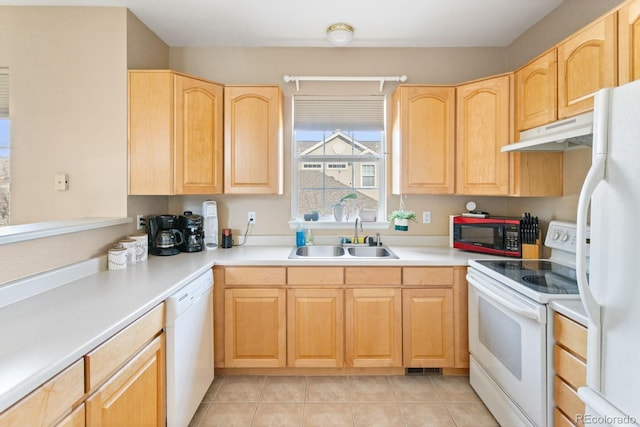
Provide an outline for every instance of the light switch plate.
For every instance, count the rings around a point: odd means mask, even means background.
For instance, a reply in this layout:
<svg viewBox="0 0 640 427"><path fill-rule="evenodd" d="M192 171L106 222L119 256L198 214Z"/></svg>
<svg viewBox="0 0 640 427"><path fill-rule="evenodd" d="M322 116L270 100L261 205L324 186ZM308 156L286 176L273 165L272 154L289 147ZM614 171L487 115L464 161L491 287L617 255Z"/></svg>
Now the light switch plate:
<svg viewBox="0 0 640 427"><path fill-rule="evenodd" d="M54 189L57 191L64 191L68 190L68 175L64 173L56 173L54 176Z"/></svg>

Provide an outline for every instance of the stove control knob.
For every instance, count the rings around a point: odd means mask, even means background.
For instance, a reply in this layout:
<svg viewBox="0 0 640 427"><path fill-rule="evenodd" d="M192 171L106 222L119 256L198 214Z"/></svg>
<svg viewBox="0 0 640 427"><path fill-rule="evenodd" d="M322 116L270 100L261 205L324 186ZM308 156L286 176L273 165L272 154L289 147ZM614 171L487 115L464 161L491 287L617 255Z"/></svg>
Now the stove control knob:
<svg viewBox="0 0 640 427"><path fill-rule="evenodd" d="M560 237L560 233L558 231L554 231L553 236L552 234L552 239L555 240L556 240Z"/></svg>
<svg viewBox="0 0 640 427"><path fill-rule="evenodd" d="M561 240L562 242L566 242L569 238L569 234L568 233L564 233L563 235L562 233Z"/></svg>

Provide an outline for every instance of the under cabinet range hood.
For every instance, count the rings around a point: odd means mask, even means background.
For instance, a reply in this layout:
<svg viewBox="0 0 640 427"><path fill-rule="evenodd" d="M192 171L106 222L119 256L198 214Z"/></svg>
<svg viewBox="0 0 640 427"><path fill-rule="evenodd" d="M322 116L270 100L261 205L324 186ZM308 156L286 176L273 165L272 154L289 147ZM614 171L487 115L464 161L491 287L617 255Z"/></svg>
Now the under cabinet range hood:
<svg viewBox="0 0 640 427"><path fill-rule="evenodd" d="M589 147L592 145L593 123L593 112L588 112L580 115L524 131L520 133L520 141L502 147L501 152L508 152L545 151L552 152L565 151L585 147Z"/></svg>

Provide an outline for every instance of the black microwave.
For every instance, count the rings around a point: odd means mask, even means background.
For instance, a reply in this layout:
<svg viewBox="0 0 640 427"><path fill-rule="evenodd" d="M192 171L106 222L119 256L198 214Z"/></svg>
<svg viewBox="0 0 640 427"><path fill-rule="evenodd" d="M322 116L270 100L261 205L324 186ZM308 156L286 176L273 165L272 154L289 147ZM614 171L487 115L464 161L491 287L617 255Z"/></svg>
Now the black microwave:
<svg viewBox="0 0 640 427"><path fill-rule="evenodd" d="M521 257L520 218L490 217L483 218L460 216L454 216L452 222L452 239L453 247L463 250L495 255L514 257Z"/></svg>

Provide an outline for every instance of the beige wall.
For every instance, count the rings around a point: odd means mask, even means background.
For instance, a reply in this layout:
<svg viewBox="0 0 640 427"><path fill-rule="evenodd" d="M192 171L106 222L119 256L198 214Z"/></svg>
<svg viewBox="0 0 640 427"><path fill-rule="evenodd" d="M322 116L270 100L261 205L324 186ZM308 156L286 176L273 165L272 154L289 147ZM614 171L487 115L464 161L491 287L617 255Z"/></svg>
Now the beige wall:
<svg viewBox="0 0 640 427"><path fill-rule="evenodd" d="M16 165L20 165L20 139L35 141L47 156L47 162L29 163L11 172L18 182L25 170L30 181L44 182L43 190L33 188L27 199L17 196L16 211L27 222L35 219L35 208L19 206L36 201L40 211L50 211L58 218L71 210L70 194L81 194L88 203L73 210L75 216L115 214L119 216L170 212L179 213L186 208L196 211L207 197L126 197L126 68L172 68L228 84L277 84L283 87L287 100L285 113L290 115L290 100L294 85L282 83L283 74L314 75L384 75L408 74L411 83L453 84L514 69L619 3L615 0L566 0L562 5L507 48L461 49L349 49L169 48L130 12L122 8L86 8L0 7L0 66L9 66L12 71L12 137ZM103 254L110 244L134 230L133 224L0 246L0 257L3 261L1 283ZM220 225L244 230L246 211L257 211L258 219L254 232L263 235L291 233L286 224L290 214L290 123L285 122L285 194L281 196L213 196L220 204ZM572 219L579 187L589 162L589 150L571 152L565 156L565 197L544 199L523 198L473 197L479 208L497 215L516 215L528 210L546 219ZM462 211L469 196L408 196L405 205L419 213L424 210L432 211L432 225L412 224L409 235L442 235L448 233L448 215ZM334 85L303 83L301 93L377 93L376 84ZM59 170L71 173L71 190L66 193L53 193L52 173ZM387 212L398 207L398 196L390 196ZM67 158L53 144L73 149ZM390 94L396 85L387 83L383 93ZM16 184L18 190L30 183ZM26 152L36 158L40 152ZM70 102L62 106L61 98Z"/></svg>
<svg viewBox="0 0 640 427"><path fill-rule="evenodd" d="M218 202L220 227L231 227L236 234L245 231L247 211L256 211L257 221L252 232L257 235L292 234L287 224L291 217L290 164L291 148L291 97L294 93L305 94L367 94L378 93L376 83L301 83L300 92L295 92L295 85L282 82L283 75L408 75L410 84L455 84L512 70L563 39L618 4L621 0L566 0L563 4L506 48L430 48L382 49L360 48L183 48L171 47L170 52L170 64L172 68L226 84L277 84L282 86L285 96L285 161L285 192L283 196L210 196ZM462 212L467 201L474 200L480 209L496 215L521 215L525 210L546 220L559 219L574 220L578 192L590 162L588 149L565 155L564 197L543 199L537 198L478 197L456 196L407 196L405 205L422 216L422 211L432 211L432 224L411 224L408 235L448 235L448 215ZM172 197L169 202L170 211L176 213L186 209L199 210L200 203L208 197ZM387 213L399 206L399 196L389 195L387 205ZM383 93L390 96L397 84L386 83ZM382 234L400 234L389 229ZM336 234L338 231L328 231L323 234Z"/></svg>
<svg viewBox="0 0 640 427"><path fill-rule="evenodd" d="M168 47L125 8L27 7L0 7L0 66L9 66L11 75L12 213L17 223L91 216L131 216L130 212L146 214L167 211L167 198L127 197L127 71L129 60L134 66L168 67ZM1 271L0 284L29 275L102 255L111 244L134 230L133 223L91 231L82 232L0 246ZM59 171L70 173L70 190L66 192L53 192L53 173Z"/></svg>
<svg viewBox="0 0 640 427"><path fill-rule="evenodd" d="M283 196L210 196L218 202L220 227L231 227L237 235L245 230L247 211L256 211L257 220L252 233L258 235L292 234L287 223L291 218L291 98L293 94L380 94L377 83L321 83L301 82L299 93L292 83L283 83L283 75L361 75L370 76L407 74L409 83L452 84L500 73L505 70L504 48L469 48L431 48L383 49L361 48L179 48L171 47L171 68L227 84L276 84L281 86L285 95L284 144L285 191ZM432 224L411 224L409 234L421 235L448 235L448 216L463 209L468 197L412 196L406 198L406 206L418 212L428 210L432 212ZM199 210L200 203L208 197L171 197L169 208L171 212L178 213L185 209ZM506 200L495 198L482 198L481 208L496 214L506 214ZM387 213L399 206L398 196L389 196ZM386 83L382 92L390 97L397 84ZM326 231L322 234L335 234L339 231Z"/></svg>
<svg viewBox="0 0 640 427"><path fill-rule="evenodd" d="M93 216L126 216L126 164L122 159L126 157L126 53L126 8L65 8L9 7L2 9L0 16L0 63L10 68L11 160L11 222L15 224ZM54 191L53 180L55 172L69 173L69 191Z"/></svg>

